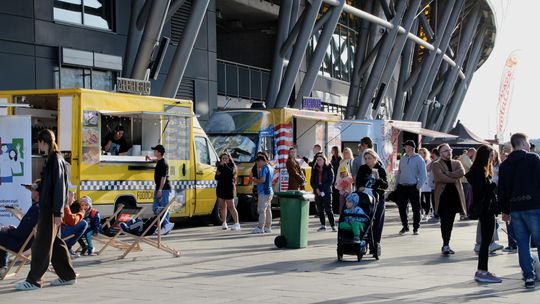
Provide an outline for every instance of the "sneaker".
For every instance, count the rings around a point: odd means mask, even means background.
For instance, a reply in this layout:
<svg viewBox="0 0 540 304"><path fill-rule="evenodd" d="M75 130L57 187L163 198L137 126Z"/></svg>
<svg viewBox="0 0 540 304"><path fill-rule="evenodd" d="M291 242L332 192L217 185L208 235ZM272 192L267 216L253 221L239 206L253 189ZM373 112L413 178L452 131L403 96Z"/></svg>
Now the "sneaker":
<svg viewBox="0 0 540 304"><path fill-rule="evenodd" d="M56 279L49 284L52 286L59 286L70 285L74 285L76 283L76 279L69 280L65 280L60 278L58 278Z"/></svg>
<svg viewBox="0 0 540 304"><path fill-rule="evenodd" d="M240 224L239 223L235 223L237 224L233 224L231 227L232 232L233 231L237 231L241 230Z"/></svg>
<svg viewBox="0 0 540 304"><path fill-rule="evenodd" d="M164 225L163 226L161 230L161 235L166 235L170 233L174 227L175 225L176 224L170 222Z"/></svg>
<svg viewBox="0 0 540 304"><path fill-rule="evenodd" d="M413 235L419 235L418 229L413 229Z"/></svg>
<svg viewBox="0 0 540 304"><path fill-rule="evenodd" d="M71 259L75 259L80 257L80 255L72 250L73 249L69 249L69 253L71 257Z"/></svg>
<svg viewBox="0 0 540 304"><path fill-rule="evenodd" d="M461 216L460 214L460 221L467 221L468 219L468 217L467 216L462 214Z"/></svg>
<svg viewBox="0 0 540 304"><path fill-rule="evenodd" d="M5 275L7 271L7 267L1 267L0 270L0 277L4 276Z"/></svg>
<svg viewBox="0 0 540 304"><path fill-rule="evenodd" d="M483 283L501 283L502 281L503 280L499 278L493 273L481 271L477 271L475 274L474 279L476 282Z"/></svg>
<svg viewBox="0 0 540 304"><path fill-rule="evenodd" d="M353 242L354 240L354 243L360 244L360 238L358 237L354 237Z"/></svg>
<svg viewBox="0 0 540 304"><path fill-rule="evenodd" d="M430 223L435 223L439 222L439 217L434 216L432 217L427 221Z"/></svg>
<svg viewBox="0 0 540 304"><path fill-rule="evenodd" d="M26 281L21 282L17 283L16 282L15 287L16 289L22 291L26 291L33 290L41 288L40 287Z"/></svg>
<svg viewBox="0 0 540 304"><path fill-rule="evenodd" d="M129 232L129 228L127 224L125 222L121 222L119 225L119 226L122 231Z"/></svg>
<svg viewBox="0 0 540 304"><path fill-rule="evenodd" d="M534 278L530 278L525 280L525 286L527 289L531 289L535 288L535 280Z"/></svg>
<svg viewBox="0 0 540 304"><path fill-rule="evenodd" d="M94 248L89 248L87 252L87 255L90 256L96 256L98 254L95 250Z"/></svg>
<svg viewBox="0 0 540 304"><path fill-rule="evenodd" d="M509 253L513 253L517 252L517 248L516 247L512 247L508 246L506 247L501 251Z"/></svg>
<svg viewBox="0 0 540 304"><path fill-rule="evenodd" d="M494 242L490 244L489 249L490 253L494 253L496 251L501 250L505 247L504 246L495 242Z"/></svg>
<svg viewBox="0 0 540 304"><path fill-rule="evenodd" d="M262 228L261 230L261 228L257 226L257 227L254 228L252 232L254 234L263 234L264 232Z"/></svg>
<svg viewBox="0 0 540 304"><path fill-rule="evenodd" d="M326 231L326 227L322 225L317 229L318 232L322 231Z"/></svg>
<svg viewBox="0 0 540 304"><path fill-rule="evenodd" d="M265 228L264 229L264 233L272 233L272 229L267 227Z"/></svg>
<svg viewBox="0 0 540 304"><path fill-rule="evenodd" d="M226 222L225 221L222 225L222 230L227 230L228 228L228 226Z"/></svg>
<svg viewBox="0 0 540 304"><path fill-rule="evenodd" d="M332 228L332 232L337 232L337 228L334 226L332 226L331 230Z"/></svg>
<svg viewBox="0 0 540 304"><path fill-rule="evenodd" d="M407 232L409 232L409 228L407 227L403 227L399 232L400 235L402 235L406 233Z"/></svg>
<svg viewBox="0 0 540 304"><path fill-rule="evenodd" d="M475 244L473 251L478 254L480 251L480 244Z"/></svg>
<svg viewBox="0 0 540 304"><path fill-rule="evenodd" d="M455 254L455 252L447 245L445 246L443 246L441 250L442 254L447 255L451 254Z"/></svg>

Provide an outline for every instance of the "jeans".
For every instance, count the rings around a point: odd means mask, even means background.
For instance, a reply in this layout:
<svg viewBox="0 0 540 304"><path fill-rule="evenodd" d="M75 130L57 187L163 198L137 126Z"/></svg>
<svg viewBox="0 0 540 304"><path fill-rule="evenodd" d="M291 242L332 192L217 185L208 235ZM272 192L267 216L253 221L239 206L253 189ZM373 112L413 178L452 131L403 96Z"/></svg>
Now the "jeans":
<svg viewBox="0 0 540 304"><path fill-rule="evenodd" d="M415 185L406 186L404 185L398 185L399 190L398 193L398 205L401 222L404 227L408 227L408 213L407 215L408 203L410 202L412 207L413 213L413 229L417 230L420 225L420 192Z"/></svg>
<svg viewBox="0 0 540 304"><path fill-rule="evenodd" d="M525 279L529 279L535 277L530 249L531 237L532 237L536 244L540 244L540 209L532 209L534 210L518 211L511 211L511 221L517 243L519 262L521 268ZM538 253L540 256L540 249L538 249Z"/></svg>
<svg viewBox="0 0 540 304"><path fill-rule="evenodd" d="M79 239L78 242L84 250L86 248L90 254L90 251L91 253L93 248L93 243L92 236L96 234L94 230L92 228L88 227L84 232L83 234L85 241L86 239L86 244L83 240L83 238Z"/></svg>
<svg viewBox="0 0 540 304"><path fill-rule="evenodd" d="M152 209L155 215L157 215L166 207L169 202L169 198L171 190L162 190L161 193L162 193L161 198L157 198L157 191L155 191L153 204ZM162 222L162 227L170 223L170 213L171 212L167 211Z"/></svg>
<svg viewBox="0 0 540 304"><path fill-rule="evenodd" d="M493 238L495 227L496 219L493 214L482 214L479 219L480 228L481 232L481 242L478 260L478 270L484 271L488 271L488 266L489 248Z"/></svg>
<svg viewBox="0 0 540 304"><path fill-rule="evenodd" d="M258 212L259 216L258 223L259 228L264 229L264 228L271 229L272 219L271 204L273 196L273 194L266 195L260 194L258 196Z"/></svg>
<svg viewBox="0 0 540 304"><path fill-rule="evenodd" d="M83 220L74 226L62 226L61 229L61 238L63 239L71 235L75 235L74 236L66 240L65 242L68 249L71 250L71 248L81 237L86 229L88 225L86 221Z"/></svg>
<svg viewBox="0 0 540 304"><path fill-rule="evenodd" d="M319 215L320 222L322 226L325 226L325 212L332 227L335 227L335 221L333 212L332 207L332 197L327 194L323 197L319 195L316 195L315 201L317 206L317 208Z"/></svg>
<svg viewBox="0 0 540 304"><path fill-rule="evenodd" d="M512 223L506 223L506 229L508 240L508 247L513 248L517 248L517 244L516 244L514 232Z"/></svg>

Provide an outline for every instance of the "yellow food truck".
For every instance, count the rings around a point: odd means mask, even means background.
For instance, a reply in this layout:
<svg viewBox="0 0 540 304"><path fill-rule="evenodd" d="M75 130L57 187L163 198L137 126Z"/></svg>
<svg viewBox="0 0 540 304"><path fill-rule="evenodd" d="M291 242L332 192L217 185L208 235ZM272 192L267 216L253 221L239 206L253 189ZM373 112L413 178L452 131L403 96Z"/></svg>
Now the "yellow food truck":
<svg viewBox="0 0 540 304"><path fill-rule="evenodd" d="M217 214L215 188L217 183L214 179L217 156L212 145L193 113L192 101L81 89L0 91L0 103L12 105L2 109L4 115L22 115L31 117L32 155L32 180L38 178L45 159L38 154L36 140L37 134L44 128L52 129L56 134L60 149L66 159L71 165L71 182L76 189L79 197L86 195L92 198L95 207L105 216L111 215L118 204L139 205L151 204L153 200L155 163L146 160L147 156L153 156L152 146L162 144L166 150L165 156L169 164L170 183L173 189L171 200L175 197L178 203L173 205L171 216L175 218ZM103 152L108 140L116 130L122 130L123 140L118 150ZM146 214L151 213L151 208L146 208Z"/></svg>
<svg viewBox="0 0 540 304"><path fill-rule="evenodd" d="M328 155L332 146L341 146L337 125L341 120L341 115L327 112L286 108L268 110L250 109L224 110L213 113L205 127L205 131L219 154L226 149L232 156L238 167L237 191L238 207L241 213L256 218L257 214L256 201L252 193L253 186L249 177L253 166L256 153L262 151L267 153L274 168L274 176L273 185L275 191L286 191L288 184L288 176L285 164L288 156L289 147L296 146L299 156L305 156L312 161L313 156L312 149L314 144L320 144L323 148L323 152ZM312 169L299 157L300 165L305 169L308 181L305 189L310 192L309 179Z"/></svg>

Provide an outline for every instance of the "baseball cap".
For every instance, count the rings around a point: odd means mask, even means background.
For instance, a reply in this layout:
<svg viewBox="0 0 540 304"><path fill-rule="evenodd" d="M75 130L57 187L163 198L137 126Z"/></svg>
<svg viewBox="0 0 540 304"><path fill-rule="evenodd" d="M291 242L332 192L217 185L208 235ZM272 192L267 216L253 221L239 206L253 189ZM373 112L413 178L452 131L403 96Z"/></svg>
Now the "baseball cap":
<svg viewBox="0 0 540 304"><path fill-rule="evenodd" d="M411 140L407 140L403 145L404 146L409 146L413 148L416 148L416 146L415 142Z"/></svg>
<svg viewBox="0 0 540 304"><path fill-rule="evenodd" d="M165 152L165 149L163 145L159 144L161 145L156 145L155 147L151 147L152 150L155 150L161 153L162 154L166 153Z"/></svg>

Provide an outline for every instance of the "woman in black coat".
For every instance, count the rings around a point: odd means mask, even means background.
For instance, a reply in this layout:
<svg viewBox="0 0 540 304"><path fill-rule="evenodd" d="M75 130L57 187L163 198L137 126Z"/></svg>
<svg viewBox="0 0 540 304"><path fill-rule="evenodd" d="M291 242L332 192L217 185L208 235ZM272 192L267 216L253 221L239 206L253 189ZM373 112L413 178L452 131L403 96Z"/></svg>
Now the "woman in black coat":
<svg viewBox="0 0 540 304"><path fill-rule="evenodd" d="M313 188L321 225L317 231L326 231L325 220L325 211L333 231L337 231L335 224L334 216L332 208L332 189L334 180L334 176L332 168L324 155L318 154L315 161L310 180L310 184Z"/></svg>
<svg viewBox="0 0 540 304"><path fill-rule="evenodd" d="M220 210L220 215L222 222L222 230L228 230L227 221L227 208L232 215L234 222L230 230L236 231L240 230L239 217L234 203L237 169L232 157L226 152L220 153L220 155L215 177L217 181L216 193Z"/></svg>
<svg viewBox="0 0 540 304"><path fill-rule="evenodd" d="M356 178L355 182L358 192L374 192L378 200L377 207L374 212L373 227L373 243L378 245L380 243L385 219L385 206L384 195L385 191L388 187L387 174L382 164L378 161L379 157L375 151L371 149L366 149L363 154L364 158L364 165L360 166ZM374 248L371 248L373 254Z"/></svg>
<svg viewBox="0 0 540 304"><path fill-rule="evenodd" d="M480 251L478 257L478 266L475 275L475 281L483 283L499 283L503 281L488 271L489 246L492 241L496 222L496 214L498 211L496 207L496 197L495 193L496 185L492 180L493 173L492 162L493 149L483 144L478 150L474 161L468 173L465 175L472 188L473 196L473 206L476 210L477 215L479 219L481 235L481 240Z"/></svg>

